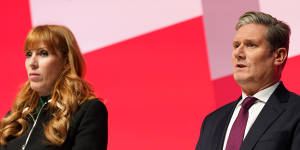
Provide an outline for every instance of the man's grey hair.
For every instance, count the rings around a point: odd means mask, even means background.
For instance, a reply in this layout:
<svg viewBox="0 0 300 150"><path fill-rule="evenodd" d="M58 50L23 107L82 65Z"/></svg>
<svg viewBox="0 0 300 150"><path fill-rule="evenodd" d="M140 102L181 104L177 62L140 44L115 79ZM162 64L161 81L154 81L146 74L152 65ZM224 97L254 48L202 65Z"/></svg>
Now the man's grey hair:
<svg viewBox="0 0 300 150"><path fill-rule="evenodd" d="M278 20L270 15L262 12L250 11L242 15L239 19L235 27L236 31L237 30L241 27L246 24L258 24L266 26L267 28L265 35L265 37L269 44L270 50L273 51L277 50L279 48L286 48L288 52L289 48L289 41L291 30L290 32L290 27L285 23L279 20Z"/></svg>

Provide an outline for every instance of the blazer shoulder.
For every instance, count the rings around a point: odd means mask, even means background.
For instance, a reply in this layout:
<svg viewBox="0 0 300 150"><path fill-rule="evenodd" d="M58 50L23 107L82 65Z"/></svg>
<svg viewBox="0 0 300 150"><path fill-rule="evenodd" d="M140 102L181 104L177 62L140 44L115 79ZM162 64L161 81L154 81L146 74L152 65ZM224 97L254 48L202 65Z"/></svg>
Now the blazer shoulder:
<svg viewBox="0 0 300 150"><path fill-rule="evenodd" d="M234 101L223 106L217 109L206 116L206 119L208 119L212 117L214 118L215 116L224 115L225 113L229 113L234 109L236 105L239 100L239 99L235 101Z"/></svg>
<svg viewBox="0 0 300 150"><path fill-rule="evenodd" d="M106 111L106 107L104 103L98 99L93 99L85 101L82 105L81 103L81 108L83 109L92 107L92 108L96 107L95 108L105 109Z"/></svg>
<svg viewBox="0 0 300 150"><path fill-rule="evenodd" d="M300 95L297 94L292 92L289 92L289 96L288 100L289 98L288 102L290 106L291 105L294 107L298 107L295 109L298 109L300 105Z"/></svg>
<svg viewBox="0 0 300 150"><path fill-rule="evenodd" d="M289 94L291 98L295 99L300 100L300 95L296 94L297 93L291 92L289 91L290 94Z"/></svg>
<svg viewBox="0 0 300 150"><path fill-rule="evenodd" d="M102 115L106 115L107 113L107 109L104 103L98 99L91 99L86 101L82 104L81 105L78 110L78 113L86 113L88 112L90 114L101 113Z"/></svg>
<svg viewBox="0 0 300 150"><path fill-rule="evenodd" d="M71 120L72 125L76 124L81 121L85 119L91 118L107 118L108 114L107 108L106 108L105 104L98 99L91 99L86 101L80 105L76 113L70 118Z"/></svg>
<svg viewBox="0 0 300 150"><path fill-rule="evenodd" d="M72 149L76 150L87 149L100 149L102 150L106 149L107 145L108 129L108 115L106 107L104 103L97 99L91 99L93 100L88 100L81 104L78 110L75 114L70 120L69 140L73 142L70 142L75 144L73 146L72 144Z"/></svg>

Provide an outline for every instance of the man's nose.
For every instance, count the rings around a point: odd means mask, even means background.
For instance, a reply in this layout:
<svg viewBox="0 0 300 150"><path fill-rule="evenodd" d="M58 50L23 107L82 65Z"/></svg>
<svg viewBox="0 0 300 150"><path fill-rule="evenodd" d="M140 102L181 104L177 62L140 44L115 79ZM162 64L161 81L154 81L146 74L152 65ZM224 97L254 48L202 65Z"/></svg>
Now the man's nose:
<svg viewBox="0 0 300 150"><path fill-rule="evenodd" d="M240 45L240 46L234 49L233 52L234 57L238 59L244 59L245 57L245 49L244 45Z"/></svg>

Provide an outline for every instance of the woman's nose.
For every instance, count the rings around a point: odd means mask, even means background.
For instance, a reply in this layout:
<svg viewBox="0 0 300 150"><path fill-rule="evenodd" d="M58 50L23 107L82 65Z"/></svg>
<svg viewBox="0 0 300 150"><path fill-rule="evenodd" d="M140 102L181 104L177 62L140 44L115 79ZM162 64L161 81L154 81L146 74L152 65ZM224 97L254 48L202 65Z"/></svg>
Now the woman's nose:
<svg viewBox="0 0 300 150"><path fill-rule="evenodd" d="M30 59L30 67L33 69L38 67L38 60L36 55L34 54L33 54Z"/></svg>

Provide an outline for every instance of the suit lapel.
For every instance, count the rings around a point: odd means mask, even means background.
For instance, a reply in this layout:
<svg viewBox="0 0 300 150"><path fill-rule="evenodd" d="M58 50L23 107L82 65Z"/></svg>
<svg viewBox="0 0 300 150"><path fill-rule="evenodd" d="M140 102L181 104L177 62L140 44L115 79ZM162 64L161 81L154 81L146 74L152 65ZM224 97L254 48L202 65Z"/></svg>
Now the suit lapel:
<svg viewBox="0 0 300 150"><path fill-rule="evenodd" d="M282 83L281 83L271 96L258 116L243 142L241 148L241 150L248 150L252 149L261 137L266 131L273 123L285 110L280 104L286 102L288 99L289 92L286 90Z"/></svg>
<svg viewBox="0 0 300 150"><path fill-rule="evenodd" d="M220 142L217 144L217 148L218 150L222 150L223 148L224 141L227 129L233 113L236 107L236 106L241 99L242 97L241 95L237 100L233 102L231 106L229 108L228 113L224 114L227 116L224 117L224 121L223 121L219 124L218 125L220 130L221 131L217 132L221 134L217 136L214 136L218 138L216 141Z"/></svg>

